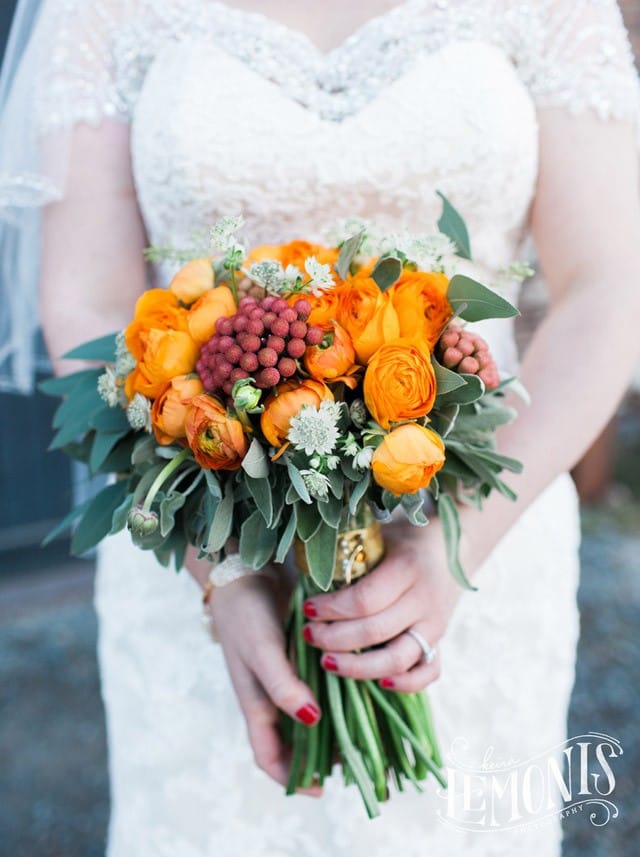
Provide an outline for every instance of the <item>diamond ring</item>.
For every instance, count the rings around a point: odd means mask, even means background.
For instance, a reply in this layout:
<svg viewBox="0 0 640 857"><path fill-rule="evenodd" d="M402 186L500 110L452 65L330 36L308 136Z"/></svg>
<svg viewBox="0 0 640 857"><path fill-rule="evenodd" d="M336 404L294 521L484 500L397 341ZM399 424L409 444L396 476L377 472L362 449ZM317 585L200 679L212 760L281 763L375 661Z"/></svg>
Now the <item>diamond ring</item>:
<svg viewBox="0 0 640 857"><path fill-rule="evenodd" d="M437 653L435 647L431 646L419 632L413 629L409 629L405 632L410 635L418 644L421 650L423 658L426 664L431 664L434 660Z"/></svg>

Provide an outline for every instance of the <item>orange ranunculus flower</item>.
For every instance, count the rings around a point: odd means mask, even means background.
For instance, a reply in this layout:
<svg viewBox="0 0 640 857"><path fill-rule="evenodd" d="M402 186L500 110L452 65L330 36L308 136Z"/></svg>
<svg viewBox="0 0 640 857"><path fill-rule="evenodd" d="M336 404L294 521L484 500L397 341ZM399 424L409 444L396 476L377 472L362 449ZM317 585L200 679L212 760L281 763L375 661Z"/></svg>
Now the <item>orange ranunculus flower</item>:
<svg viewBox="0 0 640 857"><path fill-rule="evenodd" d="M416 271L404 271L399 279L389 290L390 298L398 316L400 328L400 336L410 338L424 339L431 351L452 314L452 309L447 299L447 291L449 280L444 274Z"/></svg>
<svg viewBox="0 0 640 857"><path fill-rule="evenodd" d="M436 396L436 380L429 353L425 344L419 341L399 338L380 347L370 361L366 369L363 386L365 404L376 422L388 429L391 423L414 419L424 416L431 410Z"/></svg>
<svg viewBox="0 0 640 857"><path fill-rule="evenodd" d="M406 423L396 428L385 436L373 455L371 465L374 480L383 488L398 496L404 493L412 494L428 486L432 478L442 467L445 461L445 446L440 436L433 431L416 423Z"/></svg>
<svg viewBox="0 0 640 857"><path fill-rule="evenodd" d="M304 360L306 371L315 379L330 382L342 381L353 389L357 383L354 373L360 368L356 364L354 348L349 335L341 325L335 323L332 330L328 331L325 336L325 341L316 346L311 346L306 349Z"/></svg>
<svg viewBox="0 0 640 857"><path fill-rule="evenodd" d="M160 330L179 330L186 331L187 327L186 318L186 310L180 307L178 299L171 291L161 288L155 288L144 292L139 298L136 303L134 318L125 331L125 340L128 349L138 361L142 359L144 351L143 337L153 328Z"/></svg>
<svg viewBox="0 0 640 857"><path fill-rule="evenodd" d="M204 386L198 377L190 375L180 375L172 379L168 386L154 401L151 412L152 424L155 436L159 444L167 445L186 436L185 425L186 414L191 398L204 393Z"/></svg>
<svg viewBox="0 0 640 857"><path fill-rule="evenodd" d="M400 336L398 317L387 292L382 292L372 278L364 276L356 275L347 279L344 284L338 287L339 307L338 320L346 329L351 336L359 364L366 364L377 349L383 344Z"/></svg>
<svg viewBox="0 0 640 857"><path fill-rule="evenodd" d="M192 398L185 419L185 430L188 444L201 467L205 469L220 470L236 470L240 467L249 445L242 423L237 419L229 416L225 407L216 399L205 393Z"/></svg>
<svg viewBox="0 0 640 857"><path fill-rule="evenodd" d="M331 288L318 290L317 294L311 293L302 295L297 293L293 294L288 298L288 302L292 305L302 297L310 303L311 307L311 311L307 323L310 325L316 325L326 329L330 328L338 317L339 306L340 286Z"/></svg>
<svg viewBox="0 0 640 857"><path fill-rule="evenodd" d="M188 329L191 336L199 345L203 344L214 334L216 321L222 317L230 317L238 311L231 291L227 286L221 285L205 292L189 310L187 319Z"/></svg>
<svg viewBox="0 0 640 857"><path fill-rule="evenodd" d="M190 305L203 295L203 294L214 287L214 273L210 258L199 258L191 261L184 265L176 274L169 285L169 289L183 304Z"/></svg>
<svg viewBox="0 0 640 857"><path fill-rule="evenodd" d="M253 263L268 259L272 259L280 262L285 269L290 264L295 266L304 274L305 269L304 264L306 259L311 256L315 257L320 264L332 264L336 262L340 251L335 248L329 248L322 245L300 240L295 240L287 244L275 245L262 245L255 248L248 254L246 262L247 268Z"/></svg>
<svg viewBox="0 0 640 857"><path fill-rule="evenodd" d="M199 351L198 346L187 332L173 329L165 330L153 328L139 335L143 348L143 356L125 382L125 392L130 400L136 392L152 399L161 394L166 386L175 376L187 374L194 370Z"/></svg>
<svg viewBox="0 0 640 857"><path fill-rule="evenodd" d="M327 399L333 400L333 395L328 387L321 381L310 379L306 379L302 381L291 380L281 383L265 402L264 410L261 416L261 429L268 442L276 448L281 446L286 440L291 418L295 416L304 405L319 406L322 400Z"/></svg>

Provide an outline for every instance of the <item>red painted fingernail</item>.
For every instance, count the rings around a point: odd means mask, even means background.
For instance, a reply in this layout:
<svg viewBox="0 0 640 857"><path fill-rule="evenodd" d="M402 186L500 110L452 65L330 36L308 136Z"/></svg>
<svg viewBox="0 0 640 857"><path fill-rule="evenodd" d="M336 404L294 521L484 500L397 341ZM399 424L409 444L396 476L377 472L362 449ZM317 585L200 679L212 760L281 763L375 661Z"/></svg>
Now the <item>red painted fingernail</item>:
<svg viewBox="0 0 640 857"><path fill-rule="evenodd" d="M320 716L320 710L315 705L308 703L296 711L295 715L304 725L312 725L316 723Z"/></svg>
<svg viewBox="0 0 640 857"><path fill-rule="evenodd" d="M389 689L394 687L395 685L393 680L389 678L382 678L379 683L382 688Z"/></svg>
<svg viewBox="0 0 640 857"><path fill-rule="evenodd" d="M312 601L306 601L303 606L303 613L305 617L309 618L313 618L317 616L317 609Z"/></svg>
<svg viewBox="0 0 640 857"><path fill-rule="evenodd" d="M312 631L310 626L304 626L302 630L302 635L304 640L308 643L313 643L313 638Z"/></svg>
<svg viewBox="0 0 640 857"><path fill-rule="evenodd" d="M329 655L325 655L322 659L321 663L324 669L334 672L338 670L338 665L336 660L333 656Z"/></svg>

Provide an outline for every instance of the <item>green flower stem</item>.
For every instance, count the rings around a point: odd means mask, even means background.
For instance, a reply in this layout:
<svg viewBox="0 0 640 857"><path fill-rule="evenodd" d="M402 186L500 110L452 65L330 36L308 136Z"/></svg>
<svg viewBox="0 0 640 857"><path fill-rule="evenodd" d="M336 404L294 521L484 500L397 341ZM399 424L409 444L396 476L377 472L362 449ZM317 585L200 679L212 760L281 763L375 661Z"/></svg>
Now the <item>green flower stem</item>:
<svg viewBox="0 0 640 857"><path fill-rule="evenodd" d="M300 785L304 788L310 787L313 783L318 765L319 745L320 730L319 729L319 722L314 725L307 727L306 758L305 763L300 782ZM308 667L306 679L309 686L317 700L318 694L318 660L310 651L308 661Z"/></svg>
<svg viewBox="0 0 640 857"><path fill-rule="evenodd" d="M304 598L304 585L297 585L292 596L293 614L292 632L293 638L293 648L295 653L297 672L302 681L307 682L307 666L306 647L301 634L303 621L302 606ZM286 791L288 795L295 793L300 781L300 770L307 752L308 744L308 727L295 720L293 731L293 754Z"/></svg>
<svg viewBox="0 0 640 857"><path fill-rule="evenodd" d="M299 775L306 743L306 733L307 727L298 721L294 721L293 726L293 740L292 738L293 751L286 791L287 796L295 793L297 789L299 780Z"/></svg>
<svg viewBox="0 0 640 857"><path fill-rule="evenodd" d="M420 694L421 705L420 708L429 742L431 745L433 753L433 761L438 767L442 767L443 763L442 757L439 748L434 729L430 703L426 694Z"/></svg>
<svg viewBox="0 0 640 857"><path fill-rule="evenodd" d="M238 291L236 277L236 270L233 264L230 268L230 276L229 283L231 292L237 307L239 301L238 300Z"/></svg>
<svg viewBox="0 0 640 857"><path fill-rule="evenodd" d="M349 678L343 679L347 694L350 699L353 709L356 728L360 734L366 755L370 762L371 774L376 795L379 801L384 801L387 797L386 774L382 757L371 724L366 708L359 691L359 682Z"/></svg>
<svg viewBox="0 0 640 857"><path fill-rule="evenodd" d="M374 699L385 712L405 739L409 742L413 749L415 754L421 758L429 770L436 778L442 787L446 789L446 782L441 772L436 766L430 755L426 752L420 741L416 737L391 704L387 701L382 692L372 681L366 679L365 683Z"/></svg>
<svg viewBox="0 0 640 857"><path fill-rule="evenodd" d="M191 456L191 450L187 447L172 459L168 461L166 466L162 469L152 484L145 498L142 510L146 512L150 511L155 497L164 483L179 467L185 459Z"/></svg>
<svg viewBox="0 0 640 857"><path fill-rule="evenodd" d="M338 676L327 673L326 679L329 702L339 745L343 756L347 763L353 775L364 802L369 818L377 817L380 813L376 795L360 754L352 742L347 727L345 719L340 686L341 682Z"/></svg>
<svg viewBox="0 0 640 857"><path fill-rule="evenodd" d="M432 758L432 753L429 741L424 729L424 725L416 710L415 705L416 699L414 694L396 694L397 700L400 708L404 715L408 725L413 732L416 738L421 744L428 755ZM427 767L422 758L418 756L415 763L414 768L415 775L418 780L424 780L427 775L428 771Z"/></svg>

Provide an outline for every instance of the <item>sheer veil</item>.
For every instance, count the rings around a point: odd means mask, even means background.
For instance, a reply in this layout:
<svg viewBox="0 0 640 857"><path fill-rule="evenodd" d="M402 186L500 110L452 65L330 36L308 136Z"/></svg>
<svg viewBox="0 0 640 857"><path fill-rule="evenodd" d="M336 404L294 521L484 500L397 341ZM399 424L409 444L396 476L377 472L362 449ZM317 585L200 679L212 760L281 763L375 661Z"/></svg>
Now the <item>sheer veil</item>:
<svg viewBox="0 0 640 857"><path fill-rule="evenodd" d="M38 297L40 212L42 205L63 197L69 138L68 131L58 131L47 146L46 160L40 145L38 90L52 51L45 20L45 0L19 0L12 26L0 76L0 391L28 392L32 389L34 374L38 364L45 365L44 351L38 346Z"/></svg>

